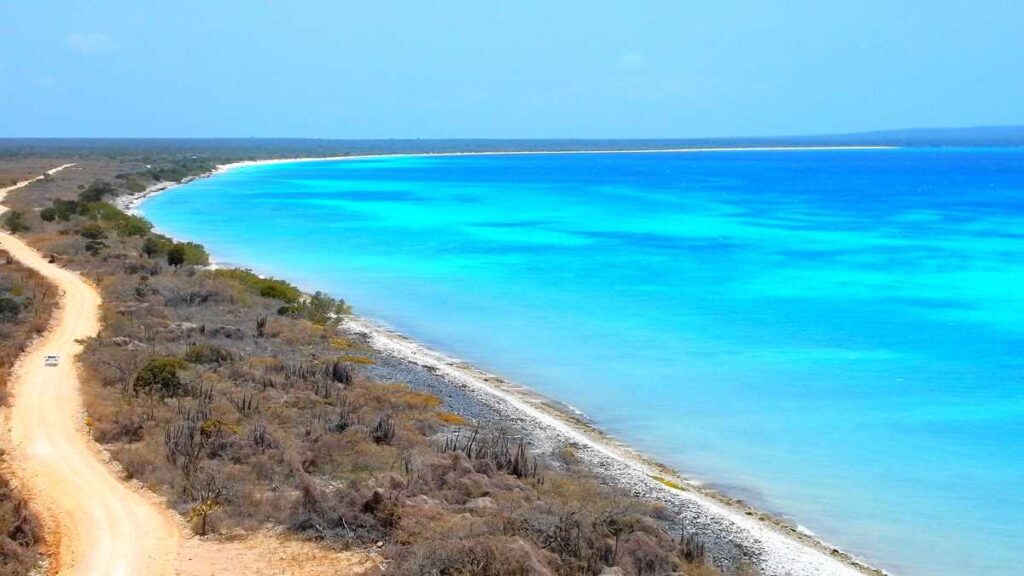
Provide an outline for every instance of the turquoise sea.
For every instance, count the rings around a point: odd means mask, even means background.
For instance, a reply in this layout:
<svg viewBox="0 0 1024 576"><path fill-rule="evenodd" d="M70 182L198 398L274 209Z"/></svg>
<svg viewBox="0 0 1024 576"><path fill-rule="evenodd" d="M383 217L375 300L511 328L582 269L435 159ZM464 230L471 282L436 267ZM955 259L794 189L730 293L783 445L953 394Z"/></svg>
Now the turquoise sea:
<svg viewBox="0 0 1024 576"><path fill-rule="evenodd" d="M216 258L344 297L364 316L379 320L421 341L576 407L606 431L694 477L791 519L828 541L901 575L1017 575L1024 566L1024 149L907 149L883 150L771 151L391 157L244 167L182 186L144 202L141 210L165 233L206 244Z"/></svg>

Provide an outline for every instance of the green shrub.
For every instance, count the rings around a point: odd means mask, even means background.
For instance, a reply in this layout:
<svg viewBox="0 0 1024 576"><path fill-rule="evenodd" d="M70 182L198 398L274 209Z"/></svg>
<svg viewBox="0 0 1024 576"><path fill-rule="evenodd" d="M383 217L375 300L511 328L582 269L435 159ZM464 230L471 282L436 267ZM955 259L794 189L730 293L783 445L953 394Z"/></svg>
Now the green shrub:
<svg viewBox="0 0 1024 576"><path fill-rule="evenodd" d="M92 202L86 203L80 202L78 205L78 214L89 218L96 221L116 223L126 218L126 214L111 204L104 202Z"/></svg>
<svg viewBox="0 0 1024 576"><path fill-rule="evenodd" d="M21 304L15 299L7 297L0 297L0 321L4 321L9 320L17 316L21 311Z"/></svg>
<svg viewBox="0 0 1024 576"><path fill-rule="evenodd" d="M184 263L189 265L204 266L209 265L209 256L205 249L202 245L192 242L177 243L176 246L181 246L184 251Z"/></svg>
<svg viewBox="0 0 1024 576"><path fill-rule="evenodd" d="M91 255L95 256L99 254L99 252L108 247L106 243L101 240L97 239L93 239L86 242L85 247L86 251Z"/></svg>
<svg viewBox="0 0 1024 576"><path fill-rule="evenodd" d="M80 229L79 234L83 237L89 240L100 240L107 237L104 227L98 223L88 223Z"/></svg>
<svg viewBox="0 0 1024 576"><path fill-rule="evenodd" d="M150 235L145 240L142 247L142 251L146 256L151 257L161 254L166 254L174 244L173 241L166 237L161 235Z"/></svg>
<svg viewBox="0 0 1024 576"><path fill-rule="evenodd" d="M233 360L233 354L228 350L222 347L216 345L204 343L190 344L186 350L184 357L185 361L195 364L207 364L227 362Z"/></svg>
<svg viewBox="0 0 1024 576"><path fill-rule="evenodd" d="M101 201L106 195L116 195L116 190L113 185L104 181L95 181L79 193L79 200L83 202L93 203Z"/></svg>
<svg viewBox="0 0 1024 576"><path fill-rule="evenodd" d="M152 228L152 224L142 217L126 214L111 204L104 202L82 202L55 200L52 207L44 209L40 214L41 218L47 221L52 221L56 220L67 221L73 216L77 215L85 217L93 221L106 224L120 236L142 236L149 233Z"/></svg>
<svg viewBox="0 0 1024 576"><path fill-rule="evenodd" d="M283 301L287 302L296 300L300 296L296 294L299 290L283 281L270 279L259 288L259 294L264 297Z"/></svg>
<svg viewBox="0 0 1024 576"><path fill-rule="evenodd" d="M183 242L179 243L174 243L167 251L167 261L169 265L177 267L184 264L196 266L204 266L209 264L209 256L203 247L197 243L189 242Z"/></svg>
<svg viewBox="0 0 1024 576"><path fill-rule="evenodd" d="M125 183L125 186L130 192L135 193L140 193L146 190L146 186L140 181L133 177L128 177Z"/></svg>
<svg viewBox="0 0 1024 576"><path fill-rule="evenodd" d="M179 244L174 244L167 250L167 261L170 266L178 267L185 263L185 248Z"/></svg>
<svg viewBox="0 0 1024 576"><path fill-rule="evenodd" d="M167 398L180 396L184 391L184 385L177 371L184 367L183 360L171 357L154 357L136 374L134 381L134 391Z"/></svg>
<svg viewBox="0 0 1024 576"><path fill-rule="evenodd" d="M126 236L143 236L149 233L152 228L152 224L145 219L137 216L125 214L123 218L119 219L116 224L116 229L119 235Z"/></svg>
<svg viewBox="0 0 1024 576"><path fill-rule="evenodd" d="M77 201L56 199L52 203L52 207L46 209L42 212L46 212L52 209L52 214L54 219L66 222L70 220L71 217L78 214L81 208L79 203Z"/></svg>
<svg viewBox="0 0 1024 576"><path fill-rule="evenodd" d="M186 157L169 161L162 165L150 168L145 174L151 178L158 181L169 181L178 182L190 176L195 176L209 172L215 168L215 164L211 160L189 157Z"/></svg>
<svg viewBox="0 0 1024 576"><path fill-rule="evenodd" d="M29 231L31 228L27 222L25 221L24 214L18 211L10 211L5 220L4 225L6 229L13 233L17 233Z"/></svg>
<svg viewBox="0 0 1024 576"><path fill-rule="evenodd" d="M289 305L278 308L278 314L302 318L321 326L332 323L337 317L351 313L351 308L343 299L336 299L323 292L318 291L311 296Z"/></svg>
<svg viewBox="0 0 1024 576"><path fill-rule="evenodd" d="M297 303L302 295L300 290L286 281L273 278L264 278L247 269L220 269L212 272L214 276L233 280L245 288L264 297L278 300L288 303Z"/></svg>

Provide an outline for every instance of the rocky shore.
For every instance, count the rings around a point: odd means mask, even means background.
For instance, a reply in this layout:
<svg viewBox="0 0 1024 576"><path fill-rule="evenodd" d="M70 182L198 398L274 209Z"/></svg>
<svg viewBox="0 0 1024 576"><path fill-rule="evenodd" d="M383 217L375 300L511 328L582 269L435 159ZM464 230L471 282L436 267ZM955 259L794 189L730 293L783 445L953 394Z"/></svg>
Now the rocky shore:
<svg viewBox="0 0 1024 576"><path fill-rule="evenodd" d="M353 316L345 319L342 328L352 336L360 338L378 353L378 363L369 370L377 379L401 381L441 397L450 410L471 419L501 426L525 437L538 453L551 453L567 446L606 483L620 487L641 498L663 504L678 518L677 522L710 537L706 547L718 566L740 567L745 564L768 576L801 576L883 574L841 551L799 530L790 524L686 479L671 469L637 452L606 434L567 408L524 387L427 348L407 337L368 320Z"/></svg>
<svg viewBox="0 0 1024 576"><path fill-rule="evenodd" d="M622 488L636 496L665 506L677 518L676 523L708 536L707 550L718 566L737 568L748 566L767 576L799 576L885 574L807 533L792 524L690 480L611 437L567 407L522 386L425 347L407 337L362 317L348 316L341 328L377 351L377 363L368 369L371 375L383 381L400 381L442 397L450 411L477 422L495 424L526 438L536 453L551 453L569 446L583 465L590 467L605 483ZM235 167L288 160L238 162L218 167L214 172L176 182L161 182L137 194L119 196L112 202L123 211L137 214L140 204L146 199L178 185L226 171Z"/></svg>

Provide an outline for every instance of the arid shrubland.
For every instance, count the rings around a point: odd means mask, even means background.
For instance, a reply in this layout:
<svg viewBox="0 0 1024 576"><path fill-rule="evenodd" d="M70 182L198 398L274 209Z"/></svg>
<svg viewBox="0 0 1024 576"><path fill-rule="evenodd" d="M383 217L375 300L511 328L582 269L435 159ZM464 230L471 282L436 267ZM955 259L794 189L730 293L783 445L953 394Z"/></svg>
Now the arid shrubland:
<svg viewBox="0 0 1024 576"><path fill-rule="evenodd" d="M56 296L55 290L39 275L17 263L5 252L0 249L0 403L6 403L9 372L20 354L35 336L43 332L49 323ZM13 575L29 574L38 560L37 547L40 541L36 522L22 499L4 479L0 477L0 574Z"/></svg>
<svg viewBox="0 0 1024 576"><path fill-rule="evenodd" d="M213 270L167 261L164 241L150 232L127 234L112 226L131 224L111 217L84 231L105 246L86 251L82 215L76 212L65 221L56 213L51 221L28 220L39 243L95 281L104 296L102 332L85 346L87 408L93 433L129 475L161 495L203 535L260 529L268 524L288 527L298 534L343 546L380 548L388 558L388 573L453 575L598 574L612 565L626 575L706 574L699 535L675 532L665 511L602 485L582 466L555 464L532 452L529 439L497 423L475 422L446 410L442 399L399 382L377 381L369 376L377 355L356 338L337 332L336 319L350 311L345 303L324 294L302 295L294 286L245 271Z"/></svg>

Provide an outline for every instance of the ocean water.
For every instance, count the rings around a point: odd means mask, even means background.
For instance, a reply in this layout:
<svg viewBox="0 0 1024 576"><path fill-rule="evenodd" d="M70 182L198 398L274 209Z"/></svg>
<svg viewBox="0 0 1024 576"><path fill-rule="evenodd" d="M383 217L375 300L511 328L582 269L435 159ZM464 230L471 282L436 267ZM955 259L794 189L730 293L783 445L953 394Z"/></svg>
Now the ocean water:
<svg viewBox="0 0 1024 576"><path fill-rule="evenodd" d="M244 167L174 189L144 202L142 210L162 231L206 244L218 261L247 266L347 298L357 312L578 408L609 433L699 479L791 519L838 546L902 575L1017 575L1024 566L1024 149L899 149L866 150L396 157Z"/></svg>

